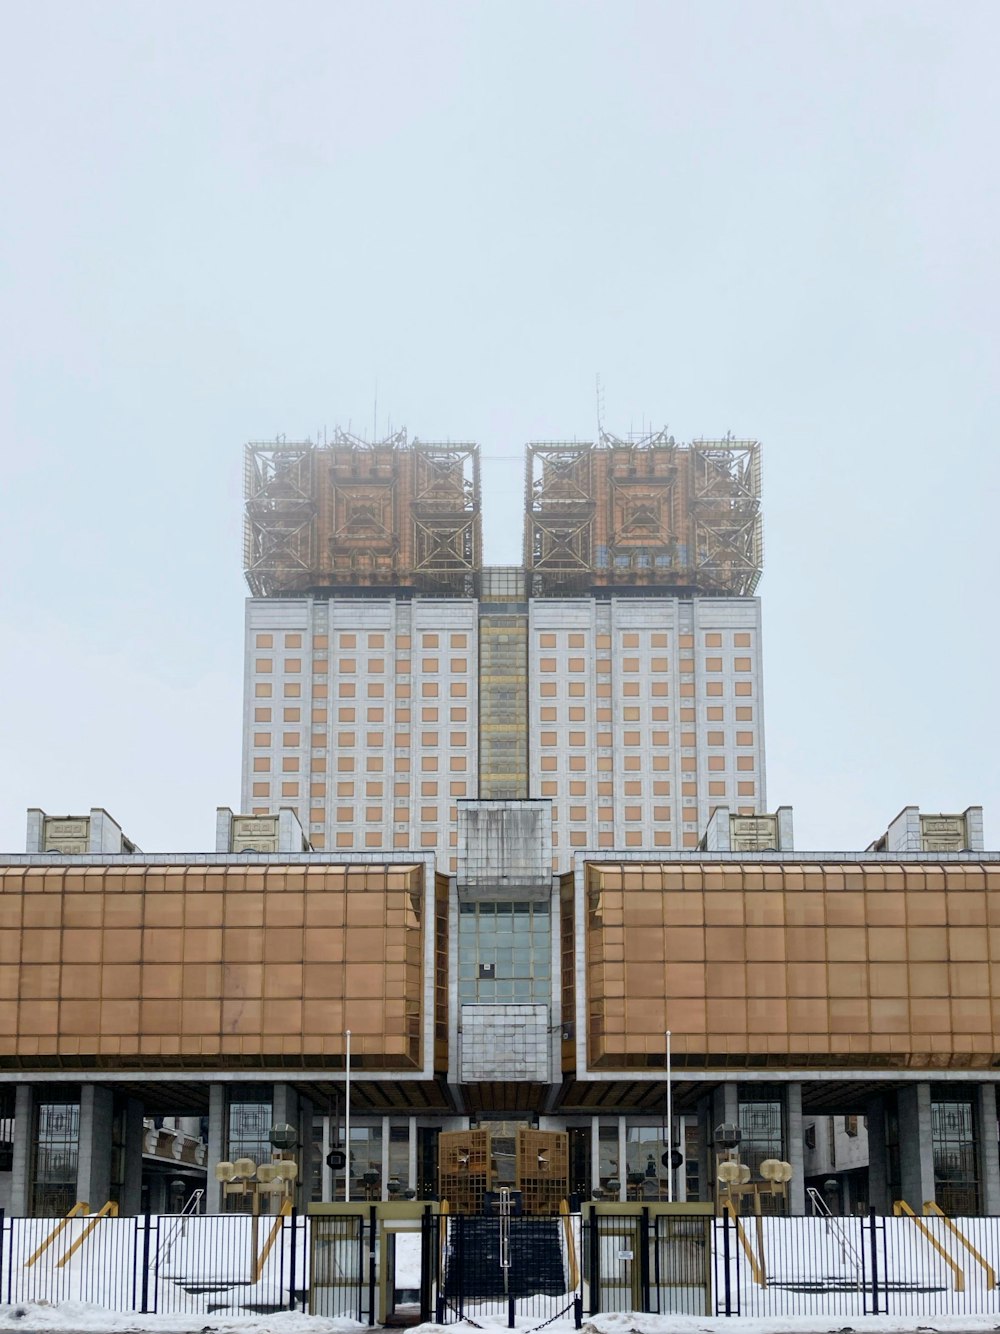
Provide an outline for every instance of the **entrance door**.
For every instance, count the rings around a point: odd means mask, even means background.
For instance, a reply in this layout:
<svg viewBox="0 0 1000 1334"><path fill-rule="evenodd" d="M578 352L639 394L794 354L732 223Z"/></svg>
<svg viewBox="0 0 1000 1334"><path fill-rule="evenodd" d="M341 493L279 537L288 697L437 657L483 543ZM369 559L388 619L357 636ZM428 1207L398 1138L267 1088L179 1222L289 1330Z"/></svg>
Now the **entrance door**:
<svg viewBox="0 0 1000 1334"><path fill-rule="evenodd" d="M569 1191L583 1200L591 1198L591 1131L589 1126L571 1127L568 1132L569 1140Z"/></svg>

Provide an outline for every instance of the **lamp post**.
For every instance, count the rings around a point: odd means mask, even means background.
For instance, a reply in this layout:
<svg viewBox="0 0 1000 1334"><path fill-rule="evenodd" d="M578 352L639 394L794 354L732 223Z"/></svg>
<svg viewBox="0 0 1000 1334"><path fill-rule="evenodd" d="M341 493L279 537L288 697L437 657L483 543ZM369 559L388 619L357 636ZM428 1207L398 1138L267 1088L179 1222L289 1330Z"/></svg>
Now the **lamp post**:
<svg viewBox="0 0 1000 1334"><path fill-rule="evenodd" d="M346 1040L345 1055L345 1197L345 1202L350 1202L351 1158L350 1121L350 1092L351 1070L351 1030L346 1030L345 1035Z"/></svg>
<svg viewBox="0 0 1000 1334"><path fill-rule="evenodd" d="M672 1157L668 1169L668 1202L673 1202L674 1194L674 1170L672 1158L673 1148L672 1087L671 1030L665 1030L666 1045L666 1136L667 1140L666 1151Z"/></svg>

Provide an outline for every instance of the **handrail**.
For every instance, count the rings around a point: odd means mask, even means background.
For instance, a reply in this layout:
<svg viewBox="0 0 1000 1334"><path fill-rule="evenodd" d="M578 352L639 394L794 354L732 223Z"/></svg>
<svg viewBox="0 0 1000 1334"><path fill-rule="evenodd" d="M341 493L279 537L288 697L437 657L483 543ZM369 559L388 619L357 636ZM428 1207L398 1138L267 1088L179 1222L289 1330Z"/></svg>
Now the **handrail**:
<svg viewBox="0 0 1000 1334"><path fill-rule="evenodd" d="M969 1252L985 1271L987 1287L993 1290L997 1285L996 1273L993 1268L955 1224L940 1208L935 1201L926 1201L923 1206L924 1216L933 1216L943 1218L946 1227Z"/></svg>
<svg viewBox="0 0 1000 1334"><path fill-rule="evenodd" d="M170 1261L173 1244L178 1234L185 1235L186 1221L196 1215L199 1204L205 1193L204 1189L198 1188L192 1192L180 1212L175 1218L172 1225L158 1247L154 1263L154 1272L159 1273L160 1263Z"/></svg>
<svg viewBox="0 0 1000 1334"><path fill-rule="evenodd" d="M806 1189L806 1193L810 1200L812 1205L814 1214L820 1216L829 1218L833 1216L831 1209L816 1187L809 1185Z"/></svg>
<svg viewBox="0 0 1000 1334"><path fill-rule="evenodd" d="M811 1186L806 1188L806 1192L813 1206L814 1215L824 1219L827 1229L833 1233L840 1242L843 1259L849 1253L852 1259L859 1269L863 1269L863 1261L846 1231L838 1216L834 1215L826 1201L820 1194L817 1188Z"/></svg>
<svg viewBox="0 0 1000 1334"><path fill-rule="evenodd" d="M83 1244L96 1227L101 1219L105 1217L118 1217L119 1211L118 1203L109 1200L98 1212L83 1230L81 1234L56 1264L56 1268L62 1268Z"/></svg>
<svg viewBox="0 0 1000 1334"><path fill-rule="evenodd" d="M914 1223L952 1271L955 1292L965 1292L965 1281L964 1272L933 1235L921 1218L917 1216L905 1200L896 1200L893 1205L893 1212L896 1217L905 1216L911 1218Z"/></svg>
<svg viewBox="0 0 1000 1334"><path fill-rule="evenodd" d="M750 1264L754 1282L761 1287L767 1287L765 1271L763 1265L754 1253L732 1200L727 1198L722 1201L722 1210L730 1214L736 1225L737 1235Z"/></svg>
<svg viewBox="0 0 1000 1334"><path fill-rule="evenodd" d="M89 1203L78 1201L74 1205L48 1236L25 1263L24 1268L28 1268L32 1266L56 1239L67 1226L72 1218L89 1215Z"/></svg>
<svg viewBox="0 0 1000 1334"><path fill-rule="evenodd" d="M251 1282L255 1284L259 1281L267 1258L284 1224L284 1219L292 1215L292 1201L287 1197L282 1203L260 1255L255 1257L253 1266Z"/></svg>
<svg viewBox="0 0 1000 1334"><path fill-rule="evenodd" d="M579 1271L576 1253L575 1237L568 1202L564 1199L560 1201L559 1209L562 1220L567 1249L569 1286L571 1291L576 1292L579 1280Z"/></svg>

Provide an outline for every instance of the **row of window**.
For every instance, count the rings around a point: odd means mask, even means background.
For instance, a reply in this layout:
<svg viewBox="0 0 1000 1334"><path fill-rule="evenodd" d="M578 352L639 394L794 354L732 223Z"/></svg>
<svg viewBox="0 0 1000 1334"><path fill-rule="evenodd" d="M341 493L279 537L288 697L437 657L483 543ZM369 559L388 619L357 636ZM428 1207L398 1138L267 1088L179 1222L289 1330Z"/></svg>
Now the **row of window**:
<svg viewBox="0 0 1000 1334"><path fill-rule="evenodd" d="M386 648L387 635L381 632L369 632L365 635L354 632L342 632L335 635L336 647L346 650L357 650L360 645L359 640L368 650ZM444 642L447 638L447 647L454 649L464 649L468 647L468 635L460 631L446 635L434 632L425 632L418 636L421 649L438 649L445 646ZM255 647L259 649L274 649L278 636L274 633L260 632L255 635ZM283 647L287 650L303 648L303 633L285 632L283 638ZM326 634L317 634L312 637L313 651L326 650L330 648L330 636ZM394 644L397 649L411 649L414 637L409 634L395 635Z"/></svg>
<svg viewBox="0 0 1000 1334"><path fill-rule="evenodd" d="M341 723L356 723L359 710L353 706L338 707L336 722ZM423 706L420 710L420 721L426 723L438 723L441 719L441 711L438 706ZM453 706L448 711L448 718L452 723L468 721L468 706ZM383 706L373 706L366 709L365 718L368 723L384 722L385 711ZM259 706L254 710L254 721L258 723L270 723L273 717L272 708L268 706ZM281 716L285 723L297 723L301 721L301 707L285 707ZM312 726L323 728L327 727L327 710L314 708L312 715ZM411 716L410 708L396 708L395 721L400 724L409 724Z"/></svg>
<svg viewBox="0 0 1000 1334"><path fill-rule="evenodd" d="M420 687L420 698L438 698L444 691L443 685L435 681L422 681ZM358 694L357 682L340 680L337 684L336 693L338 699L356 698ZM368 680L365 684L364 694L371 699L381 699L386 697L386 686L384 682ZM280 682L282 698L302 698L302 682L284 681ZM447 688L447 693L453 698L467 698L469 691L469 683L465 681L452 681ZM273 698L275 685L268 681L257 681L254 686L254 696L258 699ZM398 682L393 686L396 699L406 699L412 696L411 684ZM325 699L329 697L329 686L321 682L314 682L312 686L313 699Z"/></svg>
<svg viewBox="0 0 1000 1334"><path fill-rule="evenodd" d="M616 660L617 672L627 674L662 674L671 671L669 659L665 657L653 657L644 663L637 657L623 657ZM553 657L541 657L538 661L538 672L545 674L566 671L573 673L584 673L590 670L591 662L588 658L571 656L563 660ZM708 657L703 660L703 671L710 673L721 673L724 669L722 657ZM734 657L729 669L736 672L751 672L752 666L750 657ZM593 665L598 675L612 674L612 660L597 659ZM682 659L678 665L681 675L693 675L695 671L695 661Z"/></svg>
<svg viewBox="0 0 1000 1334"><path fill-rule="evenodd" d="M642 647L644 637L650 648L669 648L672 634L664 631L647 630L621 631L617 633L620 647L625 649ZM586 632L571 631L562 633L567 648L587 648L589 636ZM538 648L557 648L560 636L559 632L537 631ZM723 631L703 631L703 644L704 648L722 648L724 644ZM751 632L742 631L732 632L732 644L734 648L750 648L752 644ZM599 632L594 635L594 645L597 650L612 648L612 634ZM678 647L682 650L695 648L695 634L685 632L677 635Z"/></svg>
<svg viewBox="0 0 1000 1334"><path fill-rule="evenodd" d="M469 670L467 658L449 658L445 670L441 666L441 659L437 657L426 657L420 660L420 671L426 675L438 675L444 670L456 675L467 674ZM335 665L339 675L353 675L359 672L358 658L340 658ZM365 673L378 675L386 672L386 658L367 658L362 669ZM296 675L302 672L302 658L284 658L282 670L284 674ZM260 675L274 674L274 658L256 658L255 663L255 672ZM396 676L407 675L411 669L411 659L400 659L391 666ZM315 675L327 675L328 662L323 658L313 658L312 668Z"/></svg>

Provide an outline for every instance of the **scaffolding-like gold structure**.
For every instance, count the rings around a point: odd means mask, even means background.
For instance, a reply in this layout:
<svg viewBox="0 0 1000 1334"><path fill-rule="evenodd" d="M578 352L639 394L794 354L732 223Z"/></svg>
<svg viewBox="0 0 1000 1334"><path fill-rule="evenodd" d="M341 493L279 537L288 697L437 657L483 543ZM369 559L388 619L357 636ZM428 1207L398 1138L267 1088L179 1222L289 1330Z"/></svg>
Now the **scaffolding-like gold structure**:
<svg viewBox="0 0 1000 1334"><path fill-rule="evenodd" d="M482 562L479 452L476 444L409 442L403 430L372 443L337 428L329 442L252 442L245 447L244 569L250 589L257 597L276 597L355 588L394 588L461 596L474 595Z"/></svg>
<svg viewBox="0 0 1000 1334"><path fill-rule="evenodd" d="M665 430L623 440L604 431L597 442L534 442L526 447L524 563L532 596L557 596L597 590L642 587L692 595L749 596L755 591L762 570L761 485L760 447L758 441L726 438L679 444Z"/></svg>

